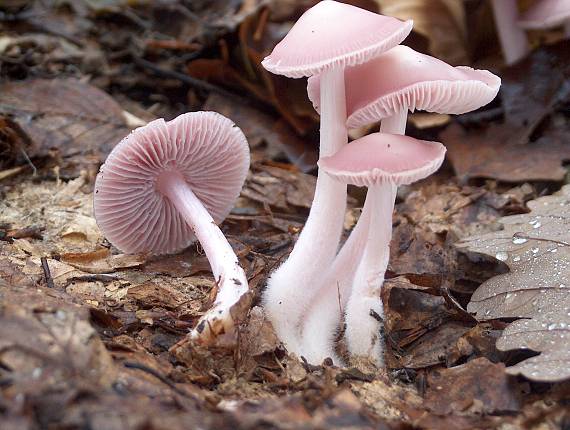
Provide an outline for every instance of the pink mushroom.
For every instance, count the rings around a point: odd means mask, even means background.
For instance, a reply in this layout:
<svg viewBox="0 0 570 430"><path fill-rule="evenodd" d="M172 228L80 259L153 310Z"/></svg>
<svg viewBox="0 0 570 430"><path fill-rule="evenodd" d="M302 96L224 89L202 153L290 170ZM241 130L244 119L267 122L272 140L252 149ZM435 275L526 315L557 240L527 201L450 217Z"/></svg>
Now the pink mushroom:
<svg viewBox="0 0 570 430"><path fill-rule="evenodd" d="M321 131L320 148L321 156L333 155L347 143L344 79L344 69L370 60L401 42L411 31L412 21L402 22L396 19L375 14L353 6L329 0L324 0L305 12L285 37L262 63L265 68L274 73L296 78L320 74ZM297 324L306 304L310 301L314 293L312 286L336 255L342 229L346 202L346 185L332 180L328 176L319 175L314 199L308 219L288 260L272 274L263 298L265 309L278 335L290 351L298 352L298 339Z"/></svg>
<svg viewBox="0 0 570 430"><path fill-rule="evenodd" d="M478 70L464 66L454 67L436 58L415 51L409 47L400 45L392 49L371 61L359 66L348 68L345 74L347 122L347 128L356 128L382 120L382 132L404 134L408 111L422 110L430 112L453 114L460 114L474 110L491 102L497 96L502 79L486 70ZM320 112L320 76L313 76L308 81L308 95L316 110Z"/></svg>
<svg viewBox="0 0 570 430"><path fill-rule="evenodd" d="M540 0L527 11L523 14L518 22L519 26L525 29L540 30L563 26L565 31L566 36L570 38L570 0Z"/></svg>
<svg viewBox="0 0 570 430"><path fill-rule="evenodd" d="M347 69L345 73L348 127L355 128L382 120L381 132L397 134L404 134L408 110L423 110L440 113L459 114L479 108L494 99L500 87L500 78L485 70L475 70L468 67L453 67L440 60L417 52L405 46L397 46L368 63ZM372 206L367 198L360 220L327 272L319 281L316 288L319 292L308 309L302 323L303 355L313 362L319 362L328 356L339 362L332 349L332 338L341 318L340 311L330 312L331 308L340 306L344 307L348 301L357 266L363 251L362 245L367 238ZM308 93L317 111L319 111L319 76L309 78Z"/></svg>
<svg viewBox="0 0 570 430"><path fill-rule="evenodd" d="M322 158L319 162L319 167L336 180L353 185L369 187L366 204L370 207L369 233L363 244L364 253L356 274L346 312L346 336L349 352L355 356L373 360L377 365L382 363L383 341L380 336L380 321L376 318L384 316L380 295L388 262L392 227L392 215L395 202L397 186L415 182L428 176L437 170L443 162L446 148L438 142L421 141L406 136L381 133L375 133L357 140L348 145L332 156ZM338 312L338 302L334 309L327 309L328 313Z"/></svg>
<svg viewBox="0 0 570 430"><path fill-rule="evenodd" d="M513 64L525 56L529 49L526 33L517 25L518 17L519 17L517 0L491 0L495 21L496 27L501 45L504 58L507 65Z"/></svg>
<svg viewBox="0 0 570 430"><path fill-rule="evenodd" d="M214 112L196 112L184 114L169 122L159 119L135 130L114 148L97 176L94 195L94 212L98 225L111 243L124 252L133 253L149 252L155 254L173 253L183 249L198 239L211 265L218 291L214 305L201 319L190 336L203 343L232 342L234 337L234 321L231 314L232 307L248 290L247 279L232 248L217 225L227 216L240 192L249 168L249 148L245 137L232 121Z"/></svg>

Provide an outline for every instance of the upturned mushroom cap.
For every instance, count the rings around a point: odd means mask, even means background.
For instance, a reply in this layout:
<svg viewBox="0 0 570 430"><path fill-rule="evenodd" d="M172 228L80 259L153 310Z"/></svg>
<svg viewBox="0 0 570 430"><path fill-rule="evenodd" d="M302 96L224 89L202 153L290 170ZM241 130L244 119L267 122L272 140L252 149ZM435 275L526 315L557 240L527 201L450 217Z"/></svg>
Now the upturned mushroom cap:
<svg viewBox="0 0 570 430"><path fill-rule="evenodd" d="M459 114L471 111L487 104L495 98L499 90L501 82L499 77L486 70L478 70L462 66L454 67L436 58L415 51L408 47L400 45L365 64L346 69L345 75L348 127L354 128L369 124L391 116L404 109L453 114ZM308 95L316 110L320 112L320 85L319 76L312 76L308 82Z"/></svg>
<svg viewBox="0 0 570 430"><path fill-rule="evenodd" d="M410 184L426 177L438 170L444 160L446 149L441 143L414 139L408 136L382 133L373 133L357 140L344 147L332 156L321 158L318 163L319 167L334 178L342 182L359 186L371 186L386 183L397 185Z"/></svg>
<svg viewBox="0 0 570 430"><path fill-rule="evenodd" d="M299 78L321 73L329 68L352 66L366 62L400 43L411 31L413 24L411 20L404 22L397 19L373 13L357 7L330 0L323 0L302 15L282 41L276 45L272 53L262 61L262 65L270 72L293 78Z"/></svg>
<svg viewBox="0 0 570 430"><path fill-rule="evenodd" d="M570 20L570 1L566 0L542 0L537 2L527 11L523 14L518 23L522 28L529 29L547 29L562 25Z"/></svg>
<svg viewBox="0 0 570 430"><path fill-rule="evenodd" d="M162 174L180 174L185 180L216 222L221 222L229 213L243 185L249 166L249 151L246 139L240 129L230 120L215 112L194 112L184 114L169 122L159 119L135 130L115 147L100 170L95 183L94 202L94 211L97 222L107 239L120 250L131 253L146 252L157 254L176 252L186 247L196 239L193 232L171 202L159 191L157 184Z"/></svg>

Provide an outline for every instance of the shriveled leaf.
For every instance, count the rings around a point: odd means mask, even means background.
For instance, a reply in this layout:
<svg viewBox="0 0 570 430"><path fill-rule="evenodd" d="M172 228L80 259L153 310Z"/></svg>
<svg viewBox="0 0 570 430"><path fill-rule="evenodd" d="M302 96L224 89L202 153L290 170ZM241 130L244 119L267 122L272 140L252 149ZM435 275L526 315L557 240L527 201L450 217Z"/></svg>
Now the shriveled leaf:
<svg viewBox="0 0 570 430"><path fill-rule="evenodd" d="M427 2L423 0L375 0L380 6L382 14L396 17L400 19L414 19L414 31L418 32L429 40L429 49L431 54L448 62L455 65L466 64L468 58L466 46L466 26L464 5L462 1L452 0L434 0Z"/></svg>
<svg viewBox="0 0 570 430"><path fill-rule="evenodd" d="M460 243L458 247L491 256L505 263L511 271L492 278L482 284L474 293L467 309L480 319L509 318L530 318L530 320L516 322L505 330L498 344L499 349L526 348L545 353L517 365L511 372L520 373L532 379L549 381L562 380L570 376L567 370L570 366L570 348L568 340L570 304L570 186L565 186L559 193L537 199L528 203L531 213L506 217L499 220L505 228L501 231L469 238ZM544 364L544 368L540 369L540 363Z"/></svg>

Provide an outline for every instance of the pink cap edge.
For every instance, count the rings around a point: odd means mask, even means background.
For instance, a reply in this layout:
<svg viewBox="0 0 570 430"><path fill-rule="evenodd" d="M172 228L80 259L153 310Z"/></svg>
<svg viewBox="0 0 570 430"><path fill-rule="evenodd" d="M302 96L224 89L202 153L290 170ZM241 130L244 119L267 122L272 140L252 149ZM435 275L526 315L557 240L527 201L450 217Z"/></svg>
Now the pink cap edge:
<svg viewBox="0 0 570 430"><path fill-rule="evenodd" d="M445 159L446 149L444 145L439 142L429 141L423 141L424 143L436 146L440 146L441 152L439 156L428 163L418 168L395 173L390 173L380 168L359 172L353 172L342 170L327 169L327 160L336 156L324 157L317 162L320 169L339 182L352 184L358 186L372 186L378 183L390 180L397 185L408 185L427 177L439 169Z"/></svg>
<svg viewBox="0 0 570 430"><path fill-rule="evenodd" d="M296 78L309 77L313 75L319 74L329 69L340 67L350 67L365 63L368 61L402 42L410 33L413 27L413 20L407 20L399 32L394 33L390 38L382 40L372 45L328 60L310 64L302 67L287 67L283 68L279 67L279 62L276 63L271 60L271 55L265 57L261 64L267 70L272 73L285 76L291 78Z"/></svg>

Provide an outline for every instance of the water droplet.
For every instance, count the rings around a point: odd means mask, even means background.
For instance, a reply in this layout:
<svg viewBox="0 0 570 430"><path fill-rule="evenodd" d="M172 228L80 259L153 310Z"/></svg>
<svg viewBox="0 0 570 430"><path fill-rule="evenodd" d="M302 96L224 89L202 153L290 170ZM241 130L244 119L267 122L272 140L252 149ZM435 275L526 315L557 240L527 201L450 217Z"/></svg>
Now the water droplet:
<svg viewBox="0 0 570 430"><path fill-rule="evenodd" d="M548 250L550 251L548 252L555 253L557 252L557 248L553 248Z"/></svg>
<svg viewBox="0 0 570 430"><path fill-rule="evenodd" d="M539 248L535 247L536 248L532 248L531 251L533 254L537 254L539 252Z"/></svg>
<svg viewBox="0 0 570 430"><path fill-rule="evenodd" d="M495 258L500 261L506 261L508 258L508 253L500 251L502 252L496 252Z"/></svg>
<svg viewBox="0 0 570 430"><path fill-rule="evenodd" d="M519 262L521 259L521 257L519 256L515 256L514 258L513 256L513 261L515 262Z"/></svg>
<svg viewBox="0 0 570 430"><path fill-rule="evenodd" d="M556 328L556 324L554 323L548 325L548 330L554 330Z"/></svg>
<svg viewBox="0 0 570 430"><path fill-rule="evenodd" d="M513 235L512 242L514 244L523 244L527 242L528 240L527 238L520 236L516 235Z"/></svg>
<svg viewBox="0 0 570 430"><path fill-rule="evenodd" d="M530 221L529 220L529 224L535 229L541 227L541 223L538 219L534 219Z"/></svg>

